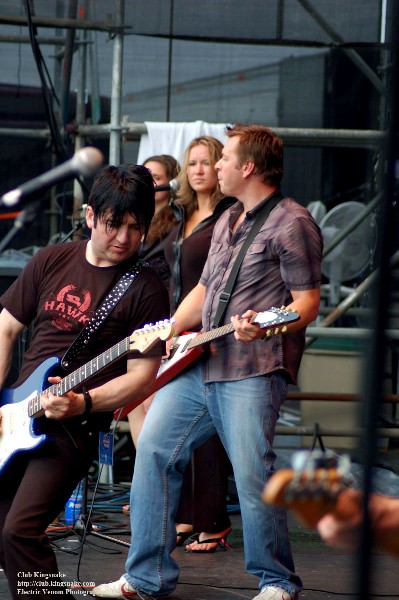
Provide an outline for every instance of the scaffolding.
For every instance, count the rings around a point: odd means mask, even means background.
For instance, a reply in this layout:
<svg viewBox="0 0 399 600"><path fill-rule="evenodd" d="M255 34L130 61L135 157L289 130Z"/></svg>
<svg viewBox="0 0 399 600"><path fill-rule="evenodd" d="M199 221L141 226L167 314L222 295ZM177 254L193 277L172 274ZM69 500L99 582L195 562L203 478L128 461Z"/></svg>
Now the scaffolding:
<svg viewBox="0 0 399 600"><path fill-rule="evenodd" d="M122 103L124 44L125 37L133 33L167 39L169 43L168 70L168 114L170 99L172 45L175 40L228 41L238 44L274 45L281 46L290 44L304 47L339 48L379 95L379 129L308 127L272 127L289 148L327 148L366 149L378 156L388 142L386 125L389 119L387 112L387 70L391 48L386 29L390 16L389 3L384 0L379 7L378 35L365 41L350 40L348 31L343 35L333 23L333 11L325 12L309 0L297 0L297 6L303 11L301 19L309 18L307 35L315 36L307 39L291 26L289 12L276 2L275 25L263 38L260 31L251 39L240 35L231 24L231 30L204 37L203 32L194 33L195 27L186 34L187 21L179 13L179 1L169 0L169 11L160 22L150 22L147 28L140 20L138 3L129 4L129 14L127 19L125 0L115 0L112 14L104 13L104 19L93 18L94 10L100 4L87 0L79 4L77 0L58 0L53 7L56 17L45 17L46 1L35 3L36 9L44 14L17 15L13 10L2 11L0 1L0 24L20 27L20 35L0 35L0 42L20 44L32 43L32 27L36 33L36 43L53 46L57 49L55 79L60 90L61 104L59 123L62 134L72 138L75 152L87 144L88 140L106 140L109 145L109 163L114 164L121 162L121 146L131 141L138 141L147 130L144 121L131 121L129 115L122 114ZM93 57L93 48L89 35L95 32L106 33L113 45L111 70L110 119L108 123L98 123L98 75ZM353 310L360 295L370 288L375 273L358 285L355 291L316 325L327 328L346 312ZM0 138L11 136L15 139L40 138L50 143L53 133L52 128L0 127ZM75 124L68 123L68 108L72 66L72 57L76 53L78 57L78 81ZM87 122L85 109L86 101L85 95L88 59L91 66L92 92L92 123ZM363 58L360 51L364 47L377 49L380 55L377 73ZM347 224L344 231L337 236L325 251L326 256L357 226L357 220ZM76 181L73 192L73 213L78 212L82 205L82 188ZM367 204L368 209L361 219L380 206L380 195ZM55 36L37 35L37 28L55 31ZM157 0L153 0L151 10L162 5ZM56 225L54 219L49 234L54 236ZM24 35L21 28L28 28L31 35ZM251 11L255 14L257 3L252 3ZM209 9L212 3L207 3L203 10ZM202 11L189 6L189 11ZM351 332L355 337L358 327Z"/></svg>

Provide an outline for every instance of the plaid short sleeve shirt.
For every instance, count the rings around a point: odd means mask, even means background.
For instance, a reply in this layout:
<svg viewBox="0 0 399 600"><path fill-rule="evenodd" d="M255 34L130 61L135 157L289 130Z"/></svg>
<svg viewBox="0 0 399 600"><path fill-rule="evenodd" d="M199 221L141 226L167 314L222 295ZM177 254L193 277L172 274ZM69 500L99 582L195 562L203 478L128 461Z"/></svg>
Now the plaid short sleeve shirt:
<svg viewBox="0 0 399 600"><path fill-rule="evenodd" d="M322 236L319 227L307 209L290 198L285 197L274 208L246 252L226 312L224 323L229 323L231 315L242 314L249 308L257 312L266 310L273 306L278 307L292 303L291 290L308 290L321 287ZM218 381L237 380L269 373L282 368L287 373L290 381L295 383L304 347L305 329L286 336L273 336L265 341L257 340L249 344L239 343L232 334L212 342L210 355L204 362L204 381ZM246 215L236 232L232 232L233 226L242 211L242 204L238 202L222 214L215 227L208 257L200 282L207 287L203 311L203 327L207 332L212 326L220 296L224 288L238 253L257 213L265 203L267 199Z"/></svg>

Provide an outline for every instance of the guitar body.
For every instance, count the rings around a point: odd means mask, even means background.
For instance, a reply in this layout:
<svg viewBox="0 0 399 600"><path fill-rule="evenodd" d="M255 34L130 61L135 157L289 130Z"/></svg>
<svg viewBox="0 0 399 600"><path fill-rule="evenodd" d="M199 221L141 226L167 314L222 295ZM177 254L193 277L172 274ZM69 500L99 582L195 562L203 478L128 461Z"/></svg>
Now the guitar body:
<svg viewBox="0 0 399 600"><path fill-rule="evenodd" d="M165 320L152 324L148 324L134 332L98 356L61 379L58 383L48 386L48 378L60 364L60 359L52 357L44 361L28 378L19 388L3 390L0 396L0 402L2 417L0 433L0 472L16 452L35 448L45 440L45 434L37 435L34 428L34 418L42 416L44 412L41 405L41 396L49 392L60 397L64 396L70 391L78 388L81 384L114 361L125 355L130 349L137 350L143 354L153 347L160 340L168 340L173 333L171 320Z"/></svg>
<svg viewBox="0 0 399 600"><path fill-rule="evenodd" d="M189 333L183 334L174 338L173 344L170 349L170 356L163 358L159 368L155 382L150 395L154 393L169 382L188 366L196 360L204 351L204 346L199 345L192 348L188 348L189 343L201 334L194 332ZM128 405L115 411L114 418L121 421L136 405Z"/></svg>
<svg viewBox="0 0 399 600"><path fill-rule="evenodd" d="M160 340L166 340L170 338L173 332L170 320L165 320L152 324L147 324L143 328L135 330L132 334L66 376L57 383L47 387L49 377L61 363L57 357L51 357L42 363L20 387L13 389L5 389L0 395L0 402L2 417L0 433L0 471L18 451L30 450L36 447L46 439L44 434L37 435L34 428L34 418L44 415L40 400L41 396L49 392L60 397L64 396L70 391L77 388L96 373L105 368L112 362L123 356L132 349L137 350L143 354L153 347Z"/></svg>
<svg viewBox="0 0 399 600"><path fill-rule="evenodd" d="M188 333L179 336L174 339L173 345L169 356L163 360L158 372L154 391L156 391L174 378L178 374L197 359L204 351L204 346L198 346L191 348L187 348L191 341L198 336L198 333Z"/></svg>
<svg viewBox="0 0 399 600"><path fill-rule="evenodd" d="M45 435L36 435L34 431L34 420L29 416L28 409L29 400L43 390L48 382L48 378L55 369L60 363L59 358L53 357L43 362L28 378L25 382L15 389L7 388L2 391L0 397L0 404L2 408L2 416L0 442L0 473L3 468L8 462L18 451L31 450L41 444L45 440Z"/></svg>

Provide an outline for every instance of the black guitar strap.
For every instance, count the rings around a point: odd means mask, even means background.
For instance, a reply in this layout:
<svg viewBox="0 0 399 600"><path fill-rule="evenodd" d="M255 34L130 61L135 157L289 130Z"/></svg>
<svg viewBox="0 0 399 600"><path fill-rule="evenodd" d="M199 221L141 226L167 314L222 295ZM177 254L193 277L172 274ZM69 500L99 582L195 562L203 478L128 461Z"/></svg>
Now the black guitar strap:
<svg viewBox="0 0 399 600"><path fill-rule="evenodd" d="M256 216L251 228L243 242L223 291L220 295L219 302L216 312L212 328L220 327L219 326L225 314L227 307L241 264L249 246L273 209L284 196L279 192L274 192L269 198L265 204Z"/></svg>
<svg viewBox="0 0 399 600"><path fill-rule="evenodd" d="M144 268L148 267L148 263L140 259L131 267L120 279L111 290L102 303L68 349L61 360L61 364L63 368L68 369L76 358L81 352L83 348L89 343L92 336L99 328L129 288L137 276Z"/></svg>

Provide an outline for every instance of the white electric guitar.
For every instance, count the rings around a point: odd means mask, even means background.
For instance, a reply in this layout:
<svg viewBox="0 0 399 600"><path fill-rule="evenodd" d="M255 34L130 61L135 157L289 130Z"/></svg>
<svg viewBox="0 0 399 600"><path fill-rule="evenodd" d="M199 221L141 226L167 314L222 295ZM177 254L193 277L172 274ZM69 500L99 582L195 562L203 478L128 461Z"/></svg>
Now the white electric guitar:
<svg viewBox="0 0 399 600"><path fill-rule="evenodd" d="M174 340L170 350L169 356L163 359L152 392L153 393L170 381L185 368L192 363L203 353L210 342L225 336L230 333L234 332L234 326L230 323L203 333L192 332L177 336ZM287 324L300 319L299 313L283 308L272 307L266 311L256 313L252 318L251 322L256 323L268 334L274 334L284 333ZM129 405L115 412L115 419L121 419L127 415L134 407Z"/></svg>
<svg viewBox="0 0 399 600"><path fill-rule="evenodd" d="M60 397L80 386L93 375L130 351L137 350L141 353L147 352L160 340L167 340L173 335L172 324L171 320L164 320L152 325L146 325L87 363L65 377L58 383L44 389L48 379L60 364L60 360L55 357L50 358L43 362L28 378L22 385L14 389L7 388L2 391L0 397L1 414L2 418L0 425L0 472L14 454L23 450L31 450L44 441L46 435L35 435L33 419L42 416L44 412L41 406L41 396L49 391Z"/></svg>

